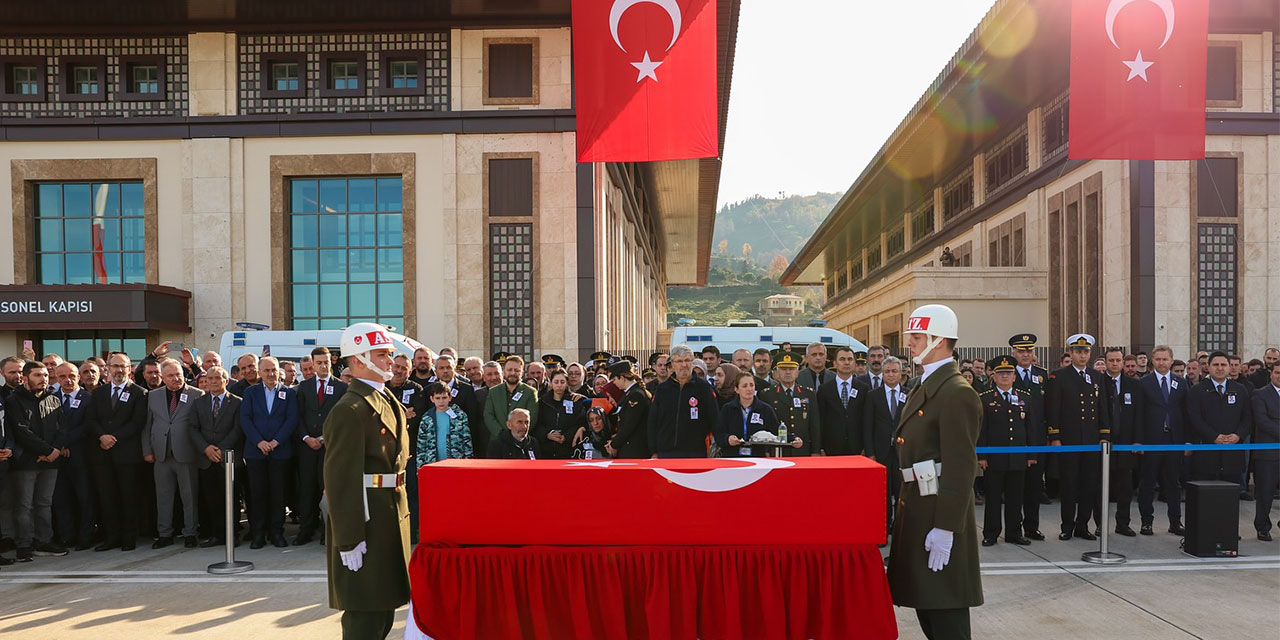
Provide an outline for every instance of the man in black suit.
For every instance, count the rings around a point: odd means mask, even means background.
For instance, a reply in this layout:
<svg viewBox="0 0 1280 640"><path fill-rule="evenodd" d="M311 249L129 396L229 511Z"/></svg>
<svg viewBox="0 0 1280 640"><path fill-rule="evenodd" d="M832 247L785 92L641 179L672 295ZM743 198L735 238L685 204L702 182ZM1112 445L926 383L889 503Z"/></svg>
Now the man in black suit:
<svg viewBox="0 0 1280 640"><path fill-rule="evenodd" d="M1245 385L1229 377L1230 359L1224 352L1215 352L1209 355L1209 377L1189 391L1187 401L1187 417L1193 441L1198 444L1238 444L1252 431L1250 391ZM1245 467L1245 451L1196 451L1192 457L1192 475L1196 480L1218 480L1238 483Z"/></svg>
<svg viewBox="0 0 1280 640"><path fill-rule="evenodd" d="M1263 358L1263 365L1248 378L1254 389L1264 390L1270 382L1270 377L1273 363L1280 362L1280 350L1274 347L1270 347L1265 350ZM1258 455L1255 451L1254 455Z"/></svg>
<svg viewBox="0 0 1280 640"><path fill-rule="evenodd" d="M118 547L125 551L135 549L141 510L147 507L142 491L145 471L141 441L141 433L147 417L146 389L128 380L131 359L123 353L115 353L108 360L108 382L97 387L91 396L86 422L89 444L86 448L99 499L99 517L104 530L104 540L94 551L104 551Z"/></svg>
<svg viewBox="0 0 1280 640"><path fill-rule="evenodd" d="M901 383L902 371L902 361L895 357L886 357L880 364L881 387L867 392L867 399L864 405L864 446L868 455L887 468L888 478L887 490L888 506L886 521L888 530L892 530L894 507L901 485L902 477L898 469L896 444L894 437L903 406L907 398L907 392Z"/></svg>
<svg viewBox="0 0 1280 640"><path fill-rule="evenodd" d="M819 389L834 377L832 371L826 367L827 359L827 350L825 345L816 341L806 346L805 357L806 365L797 376L797 383L810 389Z"/></svg>
<svg viewBox="0 0 1280 640"><path fill-rule="evenodd" d="M230 384L228 388L229 392L243 399L246 389L261 382L259 371L258 369L259 359L257 355L252 353L247 353L240 356L237 362L238 371L241 377L240 379Z"/></svg>
<svg viewBox="0 0 1280 640"><path fill-rule="evenodd" d="M827 375L826 381L817 390L818 410L824 450L827 455L861 455L865 447L864 441L866 429L864 425L865 405L870 390L854 376L855 356L851 347L842 346L837 349L835 361L835 375ZM807 368L800 376L813 370Z"/></svg>
<svg viewBox="0 0 1280 640"><path fill-rule="evenodd" d="M1103 395L1111 416L1109 440L1115 445L1141 444L1140 430L1144 422L1143 415L1144 411L1143 396L1137 379L1124 373L1125 356L1121 348L1112 347L1107 349L1105 356L1107 378ZM1130 452L1112 452L1111 457L1111 495L1117 503L1114 525L1116 534L1132 537L1136 534L1129 525L1131 518L1131 505L1134 493L1133 479L1138 456ZM1100 524L1100 513L1109 506L1099 503L1094 515L1095 521Z"/></svg>
<svg viewBox="0 0 1280 640"><path fill-rule="evenodd" d="M1050 445L1094 445L1109 437L1109 414L1102 396L1102 382L1098 373L1089 367L1094 338L1087 334L1074 334L1067 341L1071 361L1067 366L1050 373L1045 395L1046 421ZM1061 525L1060 540L1070 540L1073 536L1095 541L1096 537L1089 529L1088 523L1096 504L1100 469L1099 456L1095 453L1074 452L1056 454L1060 461L1061 501Z"/></svg>
<svg viewBox="0 0 1280 640"><path fill-rule="evenodd" d="M310 543L320 526L319 504L323 487L323 468L325 449L323 434L323 425L331 409L347 390L348 385L331 376L332 361L329 347L317 346L311 352L314 377L296 387L300 413L298 457L298 486L299 532L292 542L293 546Z"/></svg>
<svg viewBox="0 0 1280 640"><path fill-rule="evenodd" d="M1028 393L1032 401L1038 404L1040 423L1031 425L1031 430L1036 433L1040 444L1044 444L1047 437L1043 417L1044 386L1048 378L1048 371L1035 364L1035 349L1037 338L1034 334L1024 333L1010 337L1009 344L1018 363L1015 372L1014 388ZM1024 480L1024 490L1022 514L1022 524L1025 536L1032 540L1044 540L1044 535L1039 529L1039 510L1044 501L1046 456L1042 454L1028 454L1028 459L1037 461L1028 467Z"/></svg>
<svg viewBox="0 0 1280 640"><path fill-rule="evenodd" d="M857 377L872 391L879 390L883 382L882 366L887 354L887 347L879 345L869 347L866 355L867 372Z"/></svg>
<svg viewBox="0 0 1280 640"><path fill-rule="evenodd" d="M243 442L243 434L240 428L239 419L242 399L226 391L230 376L221 366L214 366L205 372L204 381L206 394L197 399L194 406L197 428L190 436L199 453L199 488L203 511L200 515L200 522L205 525L206 539L199 544L203 548L225 545L225 467L223 456L225 450L240 452ZM237 482L233 487L233 513L237 513L242 484ZM244 462L242 454L235 461L237 477L244 477Z"/></svg>
<svg viewBox="0 0 1280 640"><path fill-rule="evenodd" d="M59 387L56 393L61 401L62 412L66 419L67 431L63 453L64 460L59 469L54 496L53 510L57 527L57 534L64 546L74 546L78 550L86 550L93 546L94 524L94 500L89 466L86 457L86 443L85 422L91 394L79 385L79 370L73 363L65 362L56 367L54 371Z"/></svg>
<svg viewBox="0 0 1280 640"><path fill-rule="evenodd" d="M1143 413L1135 439L1148 445L1186 444L1190 442L1185 422L1186 399L1190 386L1186 379L1172 373L1173 353L1170 347L1161 344L1155 348L1149 356L1155 371L1139 379L1139 389L1142 399ZM1183 458L1190 453L1149 451L1142 454L1140 464L1138 503L1141 520L1141 535L1153 535L1155 485L1159 484L1168 509L1169 531L1180 536L1185 532L1181 523L1181 491L1180 478Z"/></svg>
<svg viewBox="0 0 1280 640"><path fill-rule="evenodd" d="M1262 368L1270 374L1266 384L1257 388L1251 397L1254 431L1253 440L1255 444L1280 442L1280 360L1273 360ZM1258 539L1262 541L1271 541L1272 522L1269 515L1280 474L1280 450L1260 450L1253 452L1255 487L1255 514L1254 523Z"/></svg>

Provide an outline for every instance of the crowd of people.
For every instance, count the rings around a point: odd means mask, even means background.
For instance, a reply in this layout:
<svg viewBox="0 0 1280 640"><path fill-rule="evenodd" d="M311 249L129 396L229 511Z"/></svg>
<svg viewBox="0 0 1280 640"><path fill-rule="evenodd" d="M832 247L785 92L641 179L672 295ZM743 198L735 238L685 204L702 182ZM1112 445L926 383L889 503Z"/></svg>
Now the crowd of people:
<svg viewBox="0 0 1280 640"><path fill-rule="evenodd" d="M200 355L161 344L137 364L122 352L73 364L52 353L39 360L30 352L0 360L0 555L0 565L87 550L133 550L141 536L155 548L225 545L225 456L234 451L233 540L256 549L323 542L322 512L325 418L348 387L334 354L320 346L297 362L247 353L228 364L213 350ZM644 369L634 357L598 352L583 364L550 353L533 362L508 353L462 359L452 348L396 355L387 388L404 406L416 466L458 458L557 459L866 455L886 466L890 479L885 521L891 524L901 486L895 430L921 368L877 345L863 351L814 343L795 351L790 344L723 354L713 345L696 352L685 344L651 355ZM1280 350L1271 348L1247 365L1231 354L1202 352L1184 362L1164 345L1145 355L1108 347L1096 362L1093 337L1073 335L1055 372L1039 367L1033 334L1010 339L1011 353L988 361L967 358L959 363L963 377L980 393L984 415L979 447L1094 444L1222 444L1280 442ZM974 500L985 503L983 545L1040 541L1039 509L1056 496L1061 507L1060 539L1095 539L1101 506L1098 454L980 453ZM1136 493L1142 535L1153 535L1156 493L1167 505L1168 531L1181 535L1181 490L1187 480L1225 480L1240 484L1241 498L1255 500L1257 538L1269 541L1280 451L1257 451L1115 453L1111 460L1116 533L1131 537L1131 504ZM412 530L416 532L416 473L407 475ZM292 542L285 537L286 525L297 525Z"/></svg>

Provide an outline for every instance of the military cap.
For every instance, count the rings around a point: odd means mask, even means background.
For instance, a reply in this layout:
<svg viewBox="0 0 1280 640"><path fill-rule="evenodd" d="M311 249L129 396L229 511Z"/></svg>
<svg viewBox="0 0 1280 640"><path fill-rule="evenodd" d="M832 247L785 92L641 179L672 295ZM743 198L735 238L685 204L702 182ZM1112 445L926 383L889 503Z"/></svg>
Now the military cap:
<svg viewBox="0 0 1280 640"><path fill-rule="evenodd" d="M636 357L631 355L625 355L621 358L633 364L638 364L638 361Z"/></svg>
<svg viewBox="0 0 1280 640"><path fill-rule="evenodd" d="M1029 350L1034 348L1038 338L1034 334L1026 333L1022 333L1014 336L1009 339L1009 344L1011 348L1022 350Z"/></svg>
<svg viewBox="0 0 1280 640"><path fill-rule="evenodd" d="M544 365L551 366L558 366L562 367L566 365L566 362L562 356L555 354L546 354L542 356L541 360Z"/></svg>
<svg viewBox="0 0 1280 640"><path fill-rule="evenodd" d="M512 356L509 352L502 351L492 353L491 360L500 363L505 363L506 360Z"/></svg>
<svg viewBox="0 0 1280 640"><path fill-rule="evenodd" d="M854 353L855 361L858 364L866 364L868 361L868 353L865 351L858 351Z"/></svg>
<svg viewBox="0 0 1280 640"><path fill-rule="evenodd" d="M803 359L800 355L793 352L780 352L773 360L773 368L798 369Z"/></svg>
<svg viewBox="0 0 1280 640"><path fill-rule="evenodd" d="M610 376L615 376L634 373L634 366L632 362L624 359L620 359L609 365L608 369Z"/></svg>
<svg viewBox="0 0 1280 640"><path fill-rule="evenodd" d="M1095 343L1095 338L1087 333L1080 333L1068 337L1066 347L1074 349L1078 348L1083 349L1089 349L1093 347Z"/></svg>
<svg viewBox="0 0 1280 640"><path fill-rule="evenodd" d="M989 370L993 373L1015 373L1017 366L1016 359L1010 355L1001 355L987 362Z"/></svg>
<svg viewBox="0 0 1280 640"><path fill-rule="evenodd" d="M608 362L612 355L605 351L597 351L599 352L592 353L590 357L593 363L601 363Z"/></svg>
<svg viewBox="0 0 1280 640"><path fill-rule="evenodd" d="M642 375L643 377L656 376L656 370L650 367L648 367L643 370Z"/></svg>

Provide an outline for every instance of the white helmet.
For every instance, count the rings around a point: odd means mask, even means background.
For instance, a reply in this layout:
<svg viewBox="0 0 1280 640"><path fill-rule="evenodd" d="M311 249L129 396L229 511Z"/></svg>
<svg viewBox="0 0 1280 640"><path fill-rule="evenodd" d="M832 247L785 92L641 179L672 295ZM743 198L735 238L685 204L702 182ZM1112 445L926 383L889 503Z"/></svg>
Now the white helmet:
<svg viewBox="0 0 1280 640"><path fill-rule="evenodd" d="M374 365L368 356L369 352L383 349L394 350L394 345L385 327L379 324L368 322L363 322L350 325L343 331L340 343L340 350L343 357L353 356L372 371L376 373L386 381L392 378L391 372L383 370Z"/></svg>
<svg viewBox="0 0 1280 640"><path fill-rule="evenodd" d="M917 364L922 364L922 360L944 339L958 339L958 320L953 310L945 305L932 304L919 307L910 314L904 334L923 334L933 337L920 355L911 358Z"/></svg>

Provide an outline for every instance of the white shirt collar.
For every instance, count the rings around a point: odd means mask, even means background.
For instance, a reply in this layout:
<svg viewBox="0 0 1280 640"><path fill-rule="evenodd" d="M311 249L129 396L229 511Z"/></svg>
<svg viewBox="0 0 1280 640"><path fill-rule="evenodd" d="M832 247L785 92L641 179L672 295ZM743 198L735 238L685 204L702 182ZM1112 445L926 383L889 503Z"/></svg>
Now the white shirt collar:
<svg viewBox="0 0 1280 640"><path fill-rule="evenodd" d="M385 387L386 383L381 381L377 381L364 379L360 378L354 378L368 385L376 391L381 392Z"/></svg>
<svg viewBox="0 0 1280 640"><path fill-rule="evenodd" d="M955 361L954 357L950 357L931 363L922 365L923 371L920 380L921 384L935 371L943 365L947 363Z"/></svg>
<svg viewBox="0 0 1280 640"><path fill-rule="evenodd" d="M886 395L892 395L898 393L899 387L901 385L895 385L891 387L885 383L883 386L886 392Z"/></svg>
<svg viewBox="0 0 1280 640"><path fill-rule="evenodd" d="M850 383L854 380L856 376L851 373L848 378L844 378L836 371L835 376L836 380L841 383Z"/></svg>
<svg viewBox="0 0 1280 640"><path fill-rule="evenodd" d="M1273 384L1271 385L1273 389L1273 391L1274 389L1279 396L1280 394L1280 386L1277 386Z"/></svg>
<svg viewBox="0 0 1280 640"><path fill-rule="evenodd" d="M1081 369L1077 368L1072 365L1072 368L1079 374L1084 375L1088 373L1089 372L1089 368Z"/></svg>

